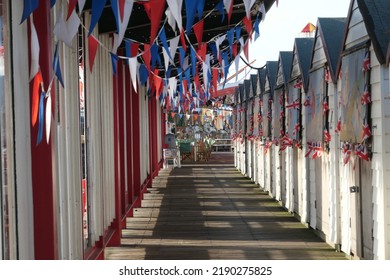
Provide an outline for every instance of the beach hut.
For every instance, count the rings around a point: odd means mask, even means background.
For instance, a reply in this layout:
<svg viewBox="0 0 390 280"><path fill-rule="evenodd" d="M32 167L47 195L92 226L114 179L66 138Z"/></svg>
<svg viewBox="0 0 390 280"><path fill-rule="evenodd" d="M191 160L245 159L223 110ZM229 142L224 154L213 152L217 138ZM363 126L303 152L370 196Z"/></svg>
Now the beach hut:
<svg viewBox="0 0 390 280"><path fill-rule="evenodd" d="M287 147L288 143L284 143L284 139L286 128L285 118L286 114L285 103L285 98L287 94L288 87L288 83L290 76L293 52L291 51L281 51L279 54L278 66L277 71L273 102L273 133L274 141L276 146L273 150L273 157L275 162L274 167L274 172L275 176L274 181L274 185L272 195L276 200L282 203L285 202L286 188L285 157L285 153L283 152Z"/></svg>
<svg viewBox="0 0 390 280"><path fill-rule="evenodd" d="M256 98L255 102L258 109L257 120L258 118L258 134L259 136L256 141L257 150L257 154L256 154L258 166L257 181L260 186L260 188L264 189L266 176L265 173L265 163L263 137L264 139L264 124L263 119L264 113L263 102L263 98L265 91L266 70L265 66L258 70L259 84L259 92Z"/></svg>
<svg viewBox="0 0 390 280"><path fill-rule="evenodd" d="M262 111L263 145L263 151L264 163L265 180L264 181L264 189L272 194L273 178L273 172L274 160L272 156L272 150L274 147L273 143L272 128L272 111L273 95L276 76L277 65L277 61L267 61L265 69L265 89L262 100Z"/></svg>
<svg viewBox="0 0 390 280"><path fill-rule="evenodd" d="M286 140L288 144L286 151L286 207L289 211L294 212L298 215L303 215L300 213L302 202L302 198L305 197L307 190L305 183L303 171L304 171L304 154L302 150L302 95L307 91L308 79L308 72L310 64L310 60L314 38L296 38L294 43L292 65L288 89L288 94L285 99L286 117Z"/></svg>
<svg viewBox="0 0 390 280"><path fill-rule="evenodd" d="M335 109L337 102L337 68L340 55L346 18L318 18L313 50L311 58L308 89L304 97L302 111L303 121L305 129L303 136L303 143L306 143L305 148L306 163L309 162L309 169L310 209L305 209L311 216L306 222L310 222L310 226L318 231L320 235L335 246L340 243L339 226L339 204L340 200L338 180L338 164L339 152L334 127L338 124L334 121ZM307 197L303 202L309 202Z"/></svg>
<svg viewBox="0 0 390 280"><path fill-rule="evenodd" d="M390 187L388 183L390 176L388 167L390 162L388 154L390 149L389 142L389 129L388 122L390 114L388 98L389 90L389 71L386 61L386 54L390 38L390 2L385 0L370 1L366 0L351 0L342 47L342 56L340 61L339 76L338 123L336 129L339 135L341 152L340 159L341 223L341 250L354 257L368 259L388 259L390 255L389 214L389 193Z"/></svg>

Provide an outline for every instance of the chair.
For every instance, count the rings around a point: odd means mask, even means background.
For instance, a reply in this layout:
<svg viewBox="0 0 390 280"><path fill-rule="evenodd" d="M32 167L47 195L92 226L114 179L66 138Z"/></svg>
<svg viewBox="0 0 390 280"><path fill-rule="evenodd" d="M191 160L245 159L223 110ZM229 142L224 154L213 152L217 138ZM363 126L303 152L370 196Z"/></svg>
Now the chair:
<svg viewBox="0 0 390 280"><path fill-rule="evenodd" d="M186 159L187 158L191 158L192 153L191 150L191 142L179 142L179 147L181 158L182 161Z"/></svg>

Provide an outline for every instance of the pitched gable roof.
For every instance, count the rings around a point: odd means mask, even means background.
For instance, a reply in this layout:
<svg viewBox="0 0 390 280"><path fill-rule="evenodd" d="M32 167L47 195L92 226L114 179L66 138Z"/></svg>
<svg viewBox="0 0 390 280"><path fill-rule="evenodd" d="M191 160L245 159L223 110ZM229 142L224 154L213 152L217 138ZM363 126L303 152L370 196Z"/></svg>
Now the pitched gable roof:
<svg viewBox="0 0 390 280"><path fill-rule="evenodd" d="M346 21L346 18L318 18L317 31L321 38L329 67L332 80L335 81L337 80L337 70L338 64L340 60L340 55L342 50L343 44L342 45ZM317 32L315 37L317 38Z"/></svg>
<svg viewBox="0 0 390 280"><path fill-rule="evenodd" d="M283 78L285 85L287 85L290 77L292 65L293 53L292 51L281 51L279 54L279 62L277 72L282 71ZM281 65L281 69L279 69L279 64Z"/></svg>
<svg viewBox="0 0 390 280"><path fill-rule="evenodd" d="M369 36L372 42L374 49L375 53L380 64L386 64L386 56L388 49L390 38L390 0L357 0L358 6L364 20L365 25Z"/></svg>
<svg viewBox="0 0 390 280"><path fill-rule="evenodd" d="M271 94L274 90L274 87L276 80L277 69L278 63L277 61L267 61L266 64L266 76L268 79Z"/></svg>
<svg viewBox="0 0 390 280"><path fill-rule="evenodd" d="M308 80L308 75L310 67L311 54L313 50L313 48L314 38L296 38L295 40L294 51L297 55L297 57L300 69L302 76L302 80L304 87L305 91L307 90Z"/></svg>
<svg viewBox="0 0 390 280"><path fill-rule="evenodd" d="M260 87L260 94L263 94L265 90L265 78L266 70L264 67L258 70L258 71Z"/></svg>

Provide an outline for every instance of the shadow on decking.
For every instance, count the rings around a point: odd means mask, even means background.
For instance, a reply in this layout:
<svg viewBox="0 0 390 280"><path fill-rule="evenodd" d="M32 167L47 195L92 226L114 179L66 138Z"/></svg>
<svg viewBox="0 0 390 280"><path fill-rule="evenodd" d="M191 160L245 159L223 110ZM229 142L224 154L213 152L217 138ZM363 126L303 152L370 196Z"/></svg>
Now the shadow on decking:
<svg viewBox="0 0 390 280"><path fill-rule="evenodd" d="M317 236L312 230L307 228L294 218L292 214L285 211L276 201L260 190L258 186L240 174L234 167L232 161L232 156L228 154L208 163L195 164L191 163L175 169L162 171L146 194L141 208L135 210L134 217L128 218L127 227L123 232L122 246L117 248L106 248L106 259L200 259L204 260L213 259L345 259L344 254L338 253Z"/></svg>

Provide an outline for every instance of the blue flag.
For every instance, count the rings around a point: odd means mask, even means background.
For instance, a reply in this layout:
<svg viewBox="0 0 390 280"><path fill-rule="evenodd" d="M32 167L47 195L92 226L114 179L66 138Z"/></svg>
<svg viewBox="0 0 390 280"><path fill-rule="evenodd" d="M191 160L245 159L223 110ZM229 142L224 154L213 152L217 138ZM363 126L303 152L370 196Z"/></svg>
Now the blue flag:
<svg viewBox="0 0 390 280"><path fill-rule="evenodd" d="M100 0L98 1L91 1L92 3L92 12L91 19L88 36L90 36L93 31L94 28L98 22L104 9L105 5L107 0Z"/></svg>
<svg viewBox="0 0 390 280"><path fill-rule="evenodd" d="M22 15L21 22L19 23L23 23L31 14L34 11L38 8L39 1L37 0L24 0L23 14Z"/></svg>
<svg viewBox="0 0 390 280"><path fill-rule="evenodd" d="M53 63L52 62L53 71L54 71L56 76L60 83L61 83L62 87L64 87L64 84L61 71L59 58L58 51L58 44L57 42L55 49Z"/></svg>
<svg viewBox="0 0 390 280"><path fill-rule="evenodd" d="M111 52L110 51L112 66L113 74L116 75L117 73L117 68L118 56L115 54Z"/></svg>
<svg viewBox="0 0 390 280"><path fill-rule="evenodd" d="M41 92L39 103L39 125L37 139L37 145L39 145L42 140L44 123L44 103L45 93L43 92Z"/></svg>

